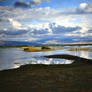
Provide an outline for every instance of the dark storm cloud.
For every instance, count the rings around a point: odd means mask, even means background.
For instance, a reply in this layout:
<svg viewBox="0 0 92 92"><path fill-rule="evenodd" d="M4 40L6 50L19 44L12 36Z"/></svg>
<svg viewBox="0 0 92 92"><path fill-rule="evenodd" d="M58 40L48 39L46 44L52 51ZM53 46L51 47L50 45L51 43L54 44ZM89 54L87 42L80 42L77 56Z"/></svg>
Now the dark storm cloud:
<svg viewBox="0 0 92 92"><path fill-rule="evenodd" d="M2 19L0 19L0 22L2 22Z"/></svg>
<svg viewBox="0 0 92 92"><path fill-rule="evenodd" d="M39 4L39 3L32 1L28 2L30 3L22 2L15 2L14 6L20 8L32 8L30 7L35 6Z"/></svg>
<svg viewBox="0 0 92 92"><path fill-rule="evenodd" d="M0 3L9 2L11 0L0 0Z"/></svg>
<svg viewBox="0 0 92 92"><path fill-rule="evenodd" d="M57 27L53 25L56 25L54 24L50 24L50 28L52 29L53 33L57 34L62 33L70 33L77 30L81 30L81 27L77 26L75 27L67 27L59 25Z"/></svg>
<svg viewBox="0 0 92 92"><path fill-rule="evenodd" d="M0 34L11 35L20 35L25 34L29 31L23 30L11 31L6 31L0 30Z"/></svg>
<svg viewBox="0 0 92 92"><path fill-rule="evenodd" d="M22 2L17 2L13 5L16 7L22 8L26 8L30 7L30 5L26 3Z"/></svg>
<svg viewBox="0 0 92 92"><path fill-rule="evenodd" d="M91 29L87 31L89 32L87 33L92 33L92 29Z"/></svg>
<svg viewBox="0 0 92 92"><path fill-rule="evenodd" d="M23 2L19 1L15 2L14 6L16 7L23 8L33 8L31 7L36 6L42 3L44 1L40 0L39 1L39 2L33 0L31 0L28 2L21 1Z"/></svg>
<svg viewBox="0 0 92 92"><path fill-rule="evenodd" d="M1 5L7 6L7 5L11 6L9 5L13 6L12 5L17 8L30 8L37 5L42 3L42 0L38 0L40 1L38 2L35 0L31 0L27 2L25 1L27 0L23 1L25 0L13 0L15 1L9 0L0 0L0 5L3 6Z"/></svg>

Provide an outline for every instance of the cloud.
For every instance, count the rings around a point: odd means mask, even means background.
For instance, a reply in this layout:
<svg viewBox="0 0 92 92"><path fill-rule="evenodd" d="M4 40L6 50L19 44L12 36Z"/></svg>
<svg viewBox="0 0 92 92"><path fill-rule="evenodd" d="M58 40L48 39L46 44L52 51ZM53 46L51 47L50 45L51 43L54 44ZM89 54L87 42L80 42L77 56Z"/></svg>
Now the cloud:
<svg viewBox="0 0 92 92"><path fill-rule="evenodd" d="M79 6L80 9L84 9L89 6L88 5L87 3L81 3Z"/></svg>
<svg viewBox="0 0 92 92"><path fill-rule="evenodd" d="M64 9L60 12L60 14L69 15L79 15L88 14L92 14L92 3L80 3L78 7L74 8L70 8Z"/></svg>
<svg viewBox="0 0 92 92"><path fill-rule="evenodd" d="M24 2L26 1L23 0L15 2L14 6L17 8L17 7L20 8L33 8L31 7L36 6L42 3L43 2L49 2L49 0L31 0L28 2Z"/></svg>
<svg viewBox="0 0 92 92"><path fill-rule="evenodd" d="M17 30L22 30L20 29L24 30L27 30L29 28L25 26L24 26L20 23L17 21L13 19L10 18L8 19L12 27L13 28Z"/></svg>
<svg viewBox="0 0 92 92"><path fill-rule="evenodd" d="M61 43L56 40L48 40L50 41L45 41L43 44L43 45L48 44L59 44Z"/></svg>
<svg viewBox="0 0 92 92"><path fill-rule="evenodd" d="M35 37L34 39L34 37L30 37L30 38L24 40L27 41L35 41L40 39Z"/></svg>
<svg viewBox="0 0 92 92"><path fill-rule="evenodd" d="M92 30L86 30L86 32L84 31L85 32L81 32L81 30L78 31L70 33L66 34L68 33L64 34L66 36L70 36L70 37L74 36L79 37L88 37L92 36Z"/></svg>
<svg viewBox="0 0 92 92"><path fill-rule="evenodd" d="M11 27L9 26L14 26L12 27L18 29L22 28L26 28L26 27L25 23L26 25L29 21L30 24L34 22L35 20L35 23L40 24L41 24L41 22L45 23L45 25L44 26L48 25L46 23L51 22L51 23L55 22L56 24L61 25L67 27L74 27L79 26L83 28L84 27L91 27L92 20L90 20L91 18L91 16L83 15L72 15L68 14L70 15L64 15L63 13L59 13L63 10L56 10L49 7L44 7L46 8L37 8L24 10L20 9L14 9L12 10L7 8L7 9L0 11L0 20L1 18L0 28L6 27L10 29ZM78 19L81 18L81 21L76 23L77 22L70 22L71 18L72 20L75 19L77 20ZM42 27L42 25L38 25L38 27ZM10 20L11 20L11 22L7 22ZM24 24L22 27L21 25L24 23ZM29 27L29 24L28 25ZM58 28L59 30L59 27Z"/></svg>
<svg viewBox="0 0 92 92"><path fill-rule="evenodd" d="M9 20L11 24L14 28L17 28L22 26L19 22L12 20L14 19L9 18Z"/></svg>
<svg viewBox="0 0 92 92"><path fill-rule="evenodd" d="M92 29L88 30L87 32L92 34Z"/></svg>
<svg viewBox="0 0 92 92"><path fill-rule="evenodd" d="M51 28L53 33L56 34L69 33L70 33L77 30L81 30L81 27L76 26L78 27L66 27L61 25L55 26L54 27L51 23L50 28ZM54 23L54 25L55 25L55 24Z"/></svg>
<svg viewBox="0 0 92 92"><path fill-rule="evenodd" d="M85 33L77 34L79 33L73 34L75 33L68 33L70 34L65 34L65 36L74 37L72 36L79 37L91 37L92 35L92 33Z"/></svg>
<svg viewBox="0 0 92 92"><path fill-rule="evenodd" d="M0 23L1 22L4 20L0 19Z"/></svg>
<svg viewBox="0 0 92 92"><path fill-rule="evenodd" d="M92 34L90 30L92 30L92 22L91 18L92 18L91 12L91 8L92 8L91 4L83 3L81 3L78 8L64 9L55 9L50 7L38 8L20 9L25 7L20 5L18 5L22 7L20 8L14 8L13 6L7 7L1 7L0 12L0 31L2 30L0 39L4 38L5 36L6 40L8 38L13 39L11 38L18 39L20 38L23 39L29 38L34 36L35 39L35 36L43 37L43 38L47 36L58 36L59 34L59 37L70 36L72 37L72 35L78 37L87 36L85 37L92 36L91 34ZM33 4L35 5L39 4L45 1L40 0L32 0L36 3ZM21 2L27 4L29 8L29 5L33 5L32 3L28 2L28 3L23 0L22 2L22 0L18 2ZM76 21L71 21L71 20L75 20Z"/></svg>
<svg viewBox="0 0 92 92"><path fill-rule="evenodd" d="M22 2L17 2L13 5L16 7L21 8L27 8L31 7L30 4L29 4Z"/></svg>
<svg viewBox="0 0 92 92"><path fill-rule="evenodd" d="M32 24L28 26L26 26L26 27L19 23L19 22L12 19L9 19L8 25L10 22L10 26L11 25L9 29L8 28L4 28L0 30L0 34L11 35L15 35L16 38L18 34L19 37L19 35L22 36L30 37L31 36L35 36L36 34L36 36L40 35L40 36L44 35L48 35L61 34L62 35L66 33L70 33L74 31L79 30L82 28L80 27L67 27L60 25L55 24L57 23L47 23L43 24L33 25Z"/></svg>
<svg viewBox="0 0 92 92"><path fill-rule="evenodd" d="M37 4L41 4L43 2L50 2L50 0L31 0ZM30 2L31 2L31 1L30 0Z"/></svg>
<svg viewBox="0 0 92 92"><path fill-rule="evenodd" d="M0 4L1 3L12 1L10 0L0 0Z"/></svg>
<svg viewBox="0 0 92 92"><path fill-rule="evenodd" d="M8 7L14 6L16 8L31 8L41 4L41 3L45 2L46 3L51 1L49 0L13 0L15 1L11 0L0 0L1 5L1 7L3 3L5 8L5 5L6 7L8 3L10 5Z"/></svg>
<svg viewBox="0 0 92 92"><path fill-rule="evenodd" d="M10 35L14 35L12 36L16 35L14 36L19 35L25 34L29 31L23 30L14 31L10 31L8 30L9 31L1 30L0 30L0 34Z"/></svg>
<svg viewBox="0 0 92 92"><path fill-rule="evenodd" d="M80 18L85 17L81 15L84 14L86 17L85 13L75 9L72 9L68 10L70 9L65 9L65 12L63 9L57 10L49 7L41 8L25 9L27 10L18 9L14 9L11 7L13 10L9 9L7 9L0 11L1 17L2 19L2 17L5 18L12 18L18 21L25 22L31 22L35 21L40 22L56 22L56 20L59 24L59 22L63 24L65 24L65 22L68 22L70 24L68 21L69 21L69 19L77 18L77 16L82 17Z"/></svg>
<svg viewBox="0 0 92 92"><path fill-rule="evenodd" d="M38 4L39 4L43 1L41 0L34 0L32 1ZM30 0L30 2L31 2L31 1Z"/></svg>
<svg viewBox="0 0 92 92"><path fill-rule="evenodd" d="M77 7L73 13L76 14L92 14L92 4L85 3L81 3L78 8Z"/></svg>

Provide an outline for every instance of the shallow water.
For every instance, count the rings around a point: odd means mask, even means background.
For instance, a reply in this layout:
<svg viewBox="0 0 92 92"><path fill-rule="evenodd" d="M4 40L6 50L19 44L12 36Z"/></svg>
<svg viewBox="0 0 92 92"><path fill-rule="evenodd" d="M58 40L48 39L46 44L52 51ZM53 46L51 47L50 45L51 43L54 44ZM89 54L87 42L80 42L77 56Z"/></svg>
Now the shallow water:
<svg viewBox="0 0 92 92"><path fill-rule="evenodd" d="M92 52L84 51L72 51L74 52L67 51L67 49L76 48L92 48L92 46L84 46L86 47L82 46L81 47L75 46L77 47L73 46L66 46L62 48L66 48L62 50L51 51L43 52L24 52L22 49L18 48L12 48L0 49L0 70L4 70L8 69L17 68L22 65L27 64L69 64L73 62L74 61L62 59L48 59L41 56L44 56L48 55L63 54L70 54L80 56L85 58L92 59ZM61 48L63 47L58 47Z"/></svg>

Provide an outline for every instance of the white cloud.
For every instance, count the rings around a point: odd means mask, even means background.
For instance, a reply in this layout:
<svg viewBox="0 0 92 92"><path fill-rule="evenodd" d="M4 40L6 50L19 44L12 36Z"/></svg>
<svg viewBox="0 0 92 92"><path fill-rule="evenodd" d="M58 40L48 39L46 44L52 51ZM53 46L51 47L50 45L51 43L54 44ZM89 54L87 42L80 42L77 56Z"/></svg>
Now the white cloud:
<svg viewBox="0 0 92 92"><path fill-rule="evenodd" d="M43 1L41 0L33 0L35 3L39 3L39 4Z"/></svg>
<svg viewBox="0 0 92 92"><path fill-rule="evenodd" d="M39 38L35 38L31 37L29 38L27 38L23 41L34 41L39 40Z"/></svg>
<svg viewBox="0 0 92 92"><path fill-rule="evenodd" d="M92 33L69 33L68 34L64 34L65 36L74 37L72 36L83 37L88 37L92 36Z"/></svg>
<svg viewBox="0 0 92 92"><path fill-rule="evenodd" d="M11 24L14 28L18 28L22 26L20 23L10 18L9 19L9 20Z"/></svg>
<svg viewBox="0 0 92 92"><path fill-rule="evenodd" d="M3 28L4 32L5 31L9 30L7 28Z"/></svg>
<svg viewBox="0 0 92 92"><path fill-rule="evenodd" d="M86 3L82 3L79 5L79 9L76 11L79 12L81 14L92 14L92 4L87 3L89 4Z"/></svg>
<svg viewBox="0 0 92 92"><path fill-rule="evenodd" d="M43 2L50 2L50 0L31 0L38 4L41 4Z"/></svg>
<svg viewBox="0 0 92 92"><path fill-rule="evenodd" d="M89 5L86 3L81 3L79 7L79 8L84 9Z"/></svg>
<svg viewBox="0 0 92 92"><path fill-rule="evenodd" d="M48 30L49 34L53 34L53 33L52 29L49 28Z"/></svg>
<svg viewBox="0 0 92 92"><path fill-rule="evenodd" d="M22 29L29 29L27 27L23 26L22 25L22 24L17 21L13 19L9 18L10 23L13 27L13 28L18 30L20 29L24 30Z"/></svg>
<svg viewBox="0 0 92 92"><path fill-rule="evenodd" d="M27 26L29 26L29 27L34 29L35 28L38 30L43 28L43 24L31 25L33 24Z"/></svg>

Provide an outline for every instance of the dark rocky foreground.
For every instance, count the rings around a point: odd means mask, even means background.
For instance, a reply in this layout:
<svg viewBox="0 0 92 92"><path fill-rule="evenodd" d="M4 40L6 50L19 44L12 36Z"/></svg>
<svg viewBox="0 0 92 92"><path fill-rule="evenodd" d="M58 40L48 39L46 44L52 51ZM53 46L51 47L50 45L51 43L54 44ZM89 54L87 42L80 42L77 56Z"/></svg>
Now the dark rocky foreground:
<svg viewBox="0 0 92 92"><path fill-rule="evenodd" d="M83 63L85 64L75 63L74 64L66 65L28 65L22 66L18 69L6 70L0 72L0 92L92 92L92 66L91 64Z"/></svg>

